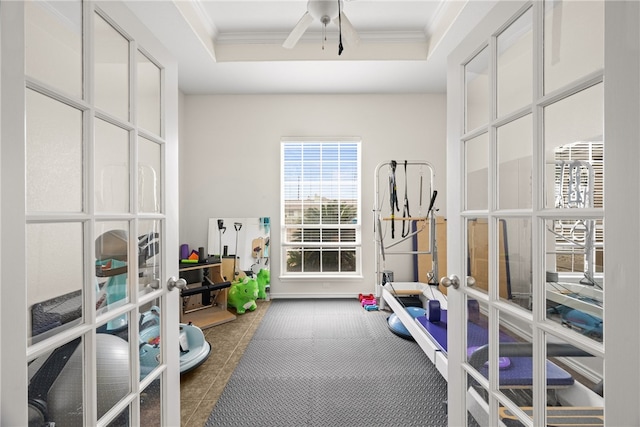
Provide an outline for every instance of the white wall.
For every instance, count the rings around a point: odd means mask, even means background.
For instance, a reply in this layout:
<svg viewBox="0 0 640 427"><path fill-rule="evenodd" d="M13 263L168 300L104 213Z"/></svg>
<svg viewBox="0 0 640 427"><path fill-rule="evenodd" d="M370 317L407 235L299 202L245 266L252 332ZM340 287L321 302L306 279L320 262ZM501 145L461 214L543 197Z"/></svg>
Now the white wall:
<svg viewBox="0 0 640 427"><path fill-rule="evenodd" d="M421 95L242 95L184 96L181 111L180 174L180 241L193 247L206 246L209 217L270 217L272 226L271 292L274 297L315 296L352 296L375 291L375 260L373 227L374 171L379 163L391 160L427 160L435 166L439 213L444 216L445 196L445 94ZM338 281L280 281L279 227L280 221L280 137L352 137L362 138L362 198L363 278ZM387 262L386 268L394 271L396 281L413 281L413 262L410 255ZM399 197L404 194L403 187L399 187Z"/></svg>

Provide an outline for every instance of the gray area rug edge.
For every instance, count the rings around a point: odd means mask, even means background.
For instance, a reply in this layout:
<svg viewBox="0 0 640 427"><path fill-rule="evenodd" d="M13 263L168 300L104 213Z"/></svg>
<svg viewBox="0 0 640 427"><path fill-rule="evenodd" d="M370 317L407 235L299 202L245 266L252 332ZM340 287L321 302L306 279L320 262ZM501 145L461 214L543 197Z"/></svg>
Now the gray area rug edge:
<svg viewBox="0 0 640 427"><path fill-rule="evenodd" d="M240 426L244 425L279 426L446 426L446 383L416 343L398 337L389 331L386 320L390 313L364 310L356 300L318 300L273 300L212 412L204 426Z"/></svg>

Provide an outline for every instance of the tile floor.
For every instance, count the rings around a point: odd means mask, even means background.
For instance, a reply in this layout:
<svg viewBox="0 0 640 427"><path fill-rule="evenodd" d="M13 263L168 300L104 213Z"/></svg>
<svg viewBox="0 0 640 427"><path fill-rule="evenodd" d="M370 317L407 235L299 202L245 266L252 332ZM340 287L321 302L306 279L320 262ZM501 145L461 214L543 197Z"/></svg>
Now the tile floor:
<svg viewBox="0 0 640 427"><path fill-rule="evenodd" d="M212 350L208 359L199 367L181 377L181 426L186 427L196 427L203 426L208 418L215 404L222 393L226 384L271 302L260 300L255 311L237 315L236 320L202 330L207 340L212 345ZM235 310L231 310L235 315Z"/></svg>

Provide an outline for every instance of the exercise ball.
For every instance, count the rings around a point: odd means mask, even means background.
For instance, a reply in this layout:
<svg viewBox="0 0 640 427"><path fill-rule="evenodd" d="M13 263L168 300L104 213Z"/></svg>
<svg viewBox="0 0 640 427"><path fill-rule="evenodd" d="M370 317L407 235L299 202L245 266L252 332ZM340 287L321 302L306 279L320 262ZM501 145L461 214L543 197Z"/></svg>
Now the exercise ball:
<svg viewBox="0 0 640 427"><path fill-rule="evenodd" d="M130 379L129 346L128 342L116 336L108 334L96 334L97 400L98 419L130 391ZM62 426L83 426L83 407L82 403L83 389L82 346L78 346L48 392L47 403L50 421Z"/></svg>
<svg viewBox="0 0 640 427"><path fill-rule="evenodd" d="M390 329L393 333L405 339L414 340L414 339L410 333L395 313L388 317L387 322ZM425 308L415 307L405 307L405 309L410 315L414 319L419 316L424 316L426 312Z"/></svg>

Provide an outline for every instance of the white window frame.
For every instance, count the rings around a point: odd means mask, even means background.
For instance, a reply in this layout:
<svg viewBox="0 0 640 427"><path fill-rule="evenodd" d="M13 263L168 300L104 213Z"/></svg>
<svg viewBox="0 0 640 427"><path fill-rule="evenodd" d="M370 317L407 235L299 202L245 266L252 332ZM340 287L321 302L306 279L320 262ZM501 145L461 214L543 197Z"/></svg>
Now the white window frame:
<svg viewBox="0 0 640 427"><path fill-rule="evenodd" d="M352 137L337 137L333 138L281 138L281 187L280 214L281 222L280 226L281 234L281 278L338 278L361 277L362 271L362 232L361 228L362 219L361 158L361 139ZM286 224L285 181L285 148L294 144L319 144L327 143L338 144L347 143L357 145L357 168L356 189L357 199L355 203L356 209L356 222L351 224L329 224L326 228L353 229L355 234L355 241L341 242L307 242L293 241L289 238L293 229L301 229L301 224ZM287 255L291 248L301 248L305 249L320 250L342 248L346 247L355 249L355 267L353 271L304 271L301 266L302 271L287 271ZM322 224L313 224L314 229L322 228Z"/></svg>

